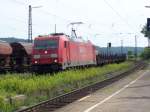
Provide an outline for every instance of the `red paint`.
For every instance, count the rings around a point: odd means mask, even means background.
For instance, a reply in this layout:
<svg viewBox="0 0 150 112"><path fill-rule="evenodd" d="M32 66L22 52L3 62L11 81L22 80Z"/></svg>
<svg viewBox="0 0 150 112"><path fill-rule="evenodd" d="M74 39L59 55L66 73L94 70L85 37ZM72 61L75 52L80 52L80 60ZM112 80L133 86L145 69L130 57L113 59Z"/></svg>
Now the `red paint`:
<svg viewBox="0 0 150 112"><path fill-rule="evenodd" d="M41 41L45 40L48 41L56 41L58 42L58 46L57 48L39 49L35 49L35 43L34 45L32 55L32 65L39 65L50 64L54 63L54 60L57 60L57 64L61 65L62 67L65 64L66 67L70 67L71 65L76 64L76 66L79 66L84 64L88 65L89 64L94 64L96 63L96 59L95 48L90 41L85 42L81 41L80 42L74 39L70 39L68 36L64 35L51 35L49 36L42 36L35 38L35 41ZM34 55L40 55L40 58L38 59L33 59ZM51 58L50 56L52 53L55 57L55 54L57 54L57 57L55 58ZM35 64L35 61L39 62ZM47 52L45 55L45 51Z"/></svg>

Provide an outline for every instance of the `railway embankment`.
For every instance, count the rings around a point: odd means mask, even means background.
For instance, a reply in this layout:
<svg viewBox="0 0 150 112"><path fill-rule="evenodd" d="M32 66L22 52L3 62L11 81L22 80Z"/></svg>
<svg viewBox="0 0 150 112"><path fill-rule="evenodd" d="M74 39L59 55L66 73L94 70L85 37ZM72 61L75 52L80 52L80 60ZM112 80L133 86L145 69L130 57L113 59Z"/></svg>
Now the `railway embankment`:
<svg viewBox="0 0 150 112"><path fill-rule="evenodd" d="M61 72L53 74L53 75L48 74L42 75L37 75L25 73L26 74L10 74L4 75L0 77L0 107L0 111L11 112L16 110L22 108L33 105L42 101L61 95L69 92L86 86L92 84L96 82L102 81L115 75L127 70L133 66L134 66L134 62L122 62L124 63L106 65L102 67L96 67L81 69L74 69Z"/></svg>

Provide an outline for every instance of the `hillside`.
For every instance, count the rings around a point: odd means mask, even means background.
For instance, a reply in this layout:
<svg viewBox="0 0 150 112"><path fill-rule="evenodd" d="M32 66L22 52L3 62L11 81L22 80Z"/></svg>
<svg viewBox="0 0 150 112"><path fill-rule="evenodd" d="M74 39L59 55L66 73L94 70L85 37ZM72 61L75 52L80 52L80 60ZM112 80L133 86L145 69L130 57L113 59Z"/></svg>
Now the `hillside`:
<svg viewBox="0 0 150 112"><path fill-rule="evenodd" d="M28 42L28 40L26 39L22 39L13 37L9 37L7 38L0 38L0 40L5 41L9 43L14 42Z"/></svg>

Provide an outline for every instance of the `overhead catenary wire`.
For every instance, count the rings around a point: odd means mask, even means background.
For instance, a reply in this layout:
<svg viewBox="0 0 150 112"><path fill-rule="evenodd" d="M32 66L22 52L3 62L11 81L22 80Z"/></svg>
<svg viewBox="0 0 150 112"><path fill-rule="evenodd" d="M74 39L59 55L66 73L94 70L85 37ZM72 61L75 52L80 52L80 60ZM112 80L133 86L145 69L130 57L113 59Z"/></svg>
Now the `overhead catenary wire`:
<svg viewBox="0 0 150 112"><path fill-rule="evenodd" d="M128 27L130 27L131 30L135 29L128 23L128 21L121 16L116 9L114 9L110 3L108 1L104 0L104 1L116 14ZM40 9L39 11L43 13L44 14L49 15L55 17L57 17L57 19L61 20L67 23L73 22L72 21L60 16L56 14L54 14L50 12ZM27 3L16 0L10 0L16 2L18 4L23 5L27 5ZM133 32L135 32L134 30Z"/></svg>
<svg viewBox="0 0 150 112"><path fill-rule="evenodd" d="M64 21L70 22L72 21L67 19L52 13L41 9L39 11L44 13L42 14L50 15L58 18ZM13 0L15 2L21 5L28 5L23 2L17 1L18 0ZM12 1L12 0L11 0L11 1Z"/></svg>
<svg viewBox="0 0 150 112"><path fill-rule="evenodd" d="M28 5L23 2L16 0L8 0L11 1L14 3L17 3L19 5Z"/></svg>
<svg viewBox="0 0 150 112"><path fill-rule="evenodd" d="M67 23L73 22L72 21L57 15L47 11L40 9L41 10L37 10L39 11L46 15L51 15L49 16L57 17L57 20L59 18L61 20ZM10 0L13 1L18 4L26 6L26 5L28 5L23 2L16 0ZM93 24L93 23L92 22L92 24Z"/></svg>
<svg viewBox="0 0 150 112"><path fill-rule="evenodd" d="M68 22L68 23L72 22L72 21L62 17L52 13L44 10L41 10L39 11L44 13L42 14L50 15L54 17L56 17L63 21Z"/></svg>
<svg viewBox="0 0 150 112"><path fill-rule="evenodd" d="M135 29L129 24L127 20L122 17L117 10L112 7L112 6L108 1L104 0L104 1L108 7L110 7L115 14L128 26L133 32L137 32L133 30Z"/></svg>
<svg viewBox="0 0 150 112"><path fill-rule="evenodd" d="M40 9L41 10L37 10L46 15L47 15L55 17L58 19L68 23L72 22L72 21L57 15L58 14L53 14L53 13ZM18 4L26 6L29 5L24 3L25 2L21 2L17 0L10 0L13 1Z"/></svg>
<svg viewBox="0 0 150 112"><path fill-rule="evenodd" d="M104 1L116 14L124 23L128 25L128 28L129 26L132 31L133 29L133 28L128 22L128 21L121 16L116 9L114 9L108 1L104 0ZM53 14L47 11L41 10L39 10L45 14L49 15L54 16L62 20L67 22L71 22L71 21L61 17L55 14ZM16 0L10 0L13 1L21 5L28 5L23 2Z"/></svg>
<svg viewBox="0 0 150 112"><path fill-rule="evenodd" d="M137 53L137 49L136 51L137 47L137 37L140 37L137 35L137 31L129 24L127 20L122 17L118 12L118 11L113 8L109 3L110 2L108 2L105 0L104 1L112 10L125 24L126 22L126 24L135 34L135 57ZM139 32L138 31L138 33L139 33Z"/></svg>

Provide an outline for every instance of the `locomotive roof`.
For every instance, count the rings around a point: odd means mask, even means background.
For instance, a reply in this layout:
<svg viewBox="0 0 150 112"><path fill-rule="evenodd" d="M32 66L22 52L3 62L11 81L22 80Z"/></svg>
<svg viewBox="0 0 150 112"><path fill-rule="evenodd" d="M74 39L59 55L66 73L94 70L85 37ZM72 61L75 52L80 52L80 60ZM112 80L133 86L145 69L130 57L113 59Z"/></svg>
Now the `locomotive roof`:
<svg viewBox="0 0 150 112"><path fill-rule="evenodd" d="M59 39L60 35L62 38L62 36L66 37L69 41L81 42L88 43L92 43L88 40L85 40L81 37L78 38L72 37L63 33L53 33L49 35L40 35L36 38L34 39L44 38L42 39L46 38L50 37L50 38L54 36L58 37Z"/></svg>

